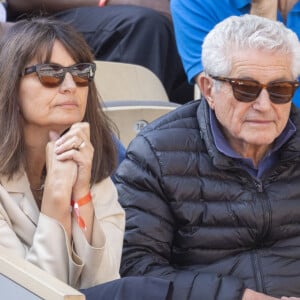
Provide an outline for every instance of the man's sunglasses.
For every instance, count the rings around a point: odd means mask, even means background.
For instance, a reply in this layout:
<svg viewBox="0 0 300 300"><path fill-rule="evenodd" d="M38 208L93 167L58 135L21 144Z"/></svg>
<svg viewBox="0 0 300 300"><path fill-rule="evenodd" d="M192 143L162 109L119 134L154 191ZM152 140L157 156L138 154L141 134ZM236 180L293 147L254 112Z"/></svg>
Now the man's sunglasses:
<svg viewBox="0 0 300 300"><path fill-rule="evenodd" d="M292 98L296 89L300 86L298 81L277 81L271 82L267 84L263 84L255 80L245 79L230 78L217 76L209 76L214 79L220 81L228 82L232 87L233 92L234 96L238 101L243 102L251 102L257 99L263 88L267 90L270 100L275 104L284 104L289 102Z"/></svg>
<svg viewBox="0 0 300 300"><path fill-rule="evenodd" d="M88 86L89 82L94 78L96 67L95 63L79 63L68 67L64 67L58 64L48 63L50 64L39 64L28 67L23 71L21 75L24 76L36 72L41 83L46 87L50 87L50 88L59 86L63 81L67 72L71 74L76 85L82 87Z"/></svg>

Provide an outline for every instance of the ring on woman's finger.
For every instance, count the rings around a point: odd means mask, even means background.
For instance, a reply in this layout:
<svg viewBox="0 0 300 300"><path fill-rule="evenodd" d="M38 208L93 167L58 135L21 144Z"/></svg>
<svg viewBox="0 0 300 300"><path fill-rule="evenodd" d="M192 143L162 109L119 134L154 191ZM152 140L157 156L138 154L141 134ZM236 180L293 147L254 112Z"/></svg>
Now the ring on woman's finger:
<svg viewBox="0 0 300 300"><path fill-rule="evenodd" d="M79 144L78 149L79 150L83 148L84 146L85 148L85 142L83 139L82 142Z"/></svg>
<svg viewBox="0 0 300 300"><path fill-rule="evenodd" d="M73 142L71 148L75 150L78 150L78 147L77 147L75 142Z"/></svg>
<svg viewBox="0 0 300 300"><path fill-rule="evenodd" d="M83 139L79 145L77 147L75 143L72 144L72 149L76 150L77 151L81 151L79 150L85 146L85 143Z"/></svg>

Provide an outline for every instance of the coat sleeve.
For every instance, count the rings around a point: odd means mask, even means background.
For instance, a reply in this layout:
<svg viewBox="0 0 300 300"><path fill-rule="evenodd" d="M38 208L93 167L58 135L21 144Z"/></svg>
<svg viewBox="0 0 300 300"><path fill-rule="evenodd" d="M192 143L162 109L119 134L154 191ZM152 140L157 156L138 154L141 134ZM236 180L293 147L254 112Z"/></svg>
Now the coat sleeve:
<svg viewBox="0 0 300 300"><path fill-rule="evenodd" d="M69 241L66 233L60 223L55 220L41 213L36 212L36 220L29 218L28 209L22 206L23 196L21 193L15 195L7 192L0 184L0 245L11 250L21 257L32 263L61 280L76 288L86 288L115 279L119 278L119 270L122 248L125 222L124 211L118 202L116 189L111 180L108 178L92 187L93 202L95 210L95 214L91 244L87 243L84 235L75 220L72 220L72 246ZM31 205L26 207L32 209ZM25 199L27 204L29 199Z"/></svg>
<svg viewBox="0 0 300 300"><path fill-rule="evenodd" d="M121 276L154 276L170 280L173 284L172 299L177 300L241 300L244 289L243 283L239 278L204 272L202 268L200 273L193 265L193 268L176 266L171 264L172 250L172 243L177 226L176 221L168 204L170 200L164 192L164 184L160 169L160 153L153 151L153 147L149 141L140 135L130 145L127 152L127 157L119 167L116 178L120 204L125 208L126 216L126 225L121 266Z"/></svg>
<svg viewBox="0 0 300 300"><path fill-rule="evenodd" d="M0 245L10 250L17 255L37 266L48 273L65 282L71 284L69 280L70 276L68 267L70 259L71 250L67 241L67 237L61 225L55 220L41 213L36 224L35 225L13 201L14 199L5 194L1 190L1 198L4 194L5 200L13 202L8 208L3 201L0 205L0 234L1 240ZM76 265L76 272L80 272L82 267L81 263ZM23 223L23 227L21 227L21 223Z"/></svg>
<svg viewBox="0 0 300 300"><path fill-rule="evenodd" d="M125 220L124 211L118 201L117 191L110 178L108 178L96 185L92 189L92 194L95 213L93 228L92 240L91 245L88 244L81 229L79 227L75 220L73 220L73 230L72 234L73 238L73 247L84 265L81 275L80 284L80 288L85 288L89 287L119 278L119 272L124 234Z"/></svg>

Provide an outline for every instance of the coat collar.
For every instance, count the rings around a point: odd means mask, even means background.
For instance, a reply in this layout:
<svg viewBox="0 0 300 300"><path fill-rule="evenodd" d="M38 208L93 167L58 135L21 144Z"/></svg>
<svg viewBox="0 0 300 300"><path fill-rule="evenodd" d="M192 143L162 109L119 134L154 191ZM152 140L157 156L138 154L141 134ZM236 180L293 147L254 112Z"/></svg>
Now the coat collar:
<svg viewBox="0 0 300 300"><path fill-rule="evenodd" d="M4 176L0 179L1 183L4 188L10 195L20 208L31 220L35 224L37 224L40 213L35 200L31 191L29 181L25 171L22 169L14 175L12 179L8 179L8 177Z"/></svg>
<svg viewBox="0 0 300 300"><path fill-rule="evenodd" d="M236 167L236 163L234 159L227 156L218 151L214 143L210 126L209 113L209 107L206 100L202 97L199 105L197 111L197 117L201 136L203 139L207 148L208 153L213 161L214 165L222 169L228 169ZM281 162L288 161L300 162L300 155L299 150L300 146L300 110L296 109L293 104L290 115L290 118L296 127L296 131L293 135L281 148L279 157Z"/></svg>

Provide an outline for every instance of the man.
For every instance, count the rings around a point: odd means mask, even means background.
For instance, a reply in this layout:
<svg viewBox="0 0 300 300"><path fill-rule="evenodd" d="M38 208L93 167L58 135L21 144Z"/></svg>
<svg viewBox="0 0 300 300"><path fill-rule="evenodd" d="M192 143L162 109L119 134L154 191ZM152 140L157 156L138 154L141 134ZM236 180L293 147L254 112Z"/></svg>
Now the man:
<svg viewBox="0 0 300 300"><path fill-rule="evenodd" d="M175 32L177 47L183 63L189 82L193 84L197 82L197 78L203 70L201 62L201 49L203 41L207 33L219 22L228 17L233 15L252 14L266 17L272 19L277 19L285 24L289 28L293 30L300 37L300 0L224 0L220 1L202 0L171 0L171 9ZM296 106L300 107L300 88L292 99Z"/></svg>
<svg viewBox="0 0 300 300"><path fill-rule="evenodd" d="M253 15L245 15L240 17L231 17L218 24L207 36L203 45L202 59L204 74L198 79L203 95L202 99L184 105L146 127L131 144L127 151L127 157L117 171L117 185L120 202L125 209L127 218L121 272L122 276L155 276L173 281L172 299L181 300L251 300L269 300L284 297L300 297L300 189L299 185L300 171L300 113L291 103L293 95L299 84L296 80L300 69L300 52L298 37L281 23Z"/></svg>

